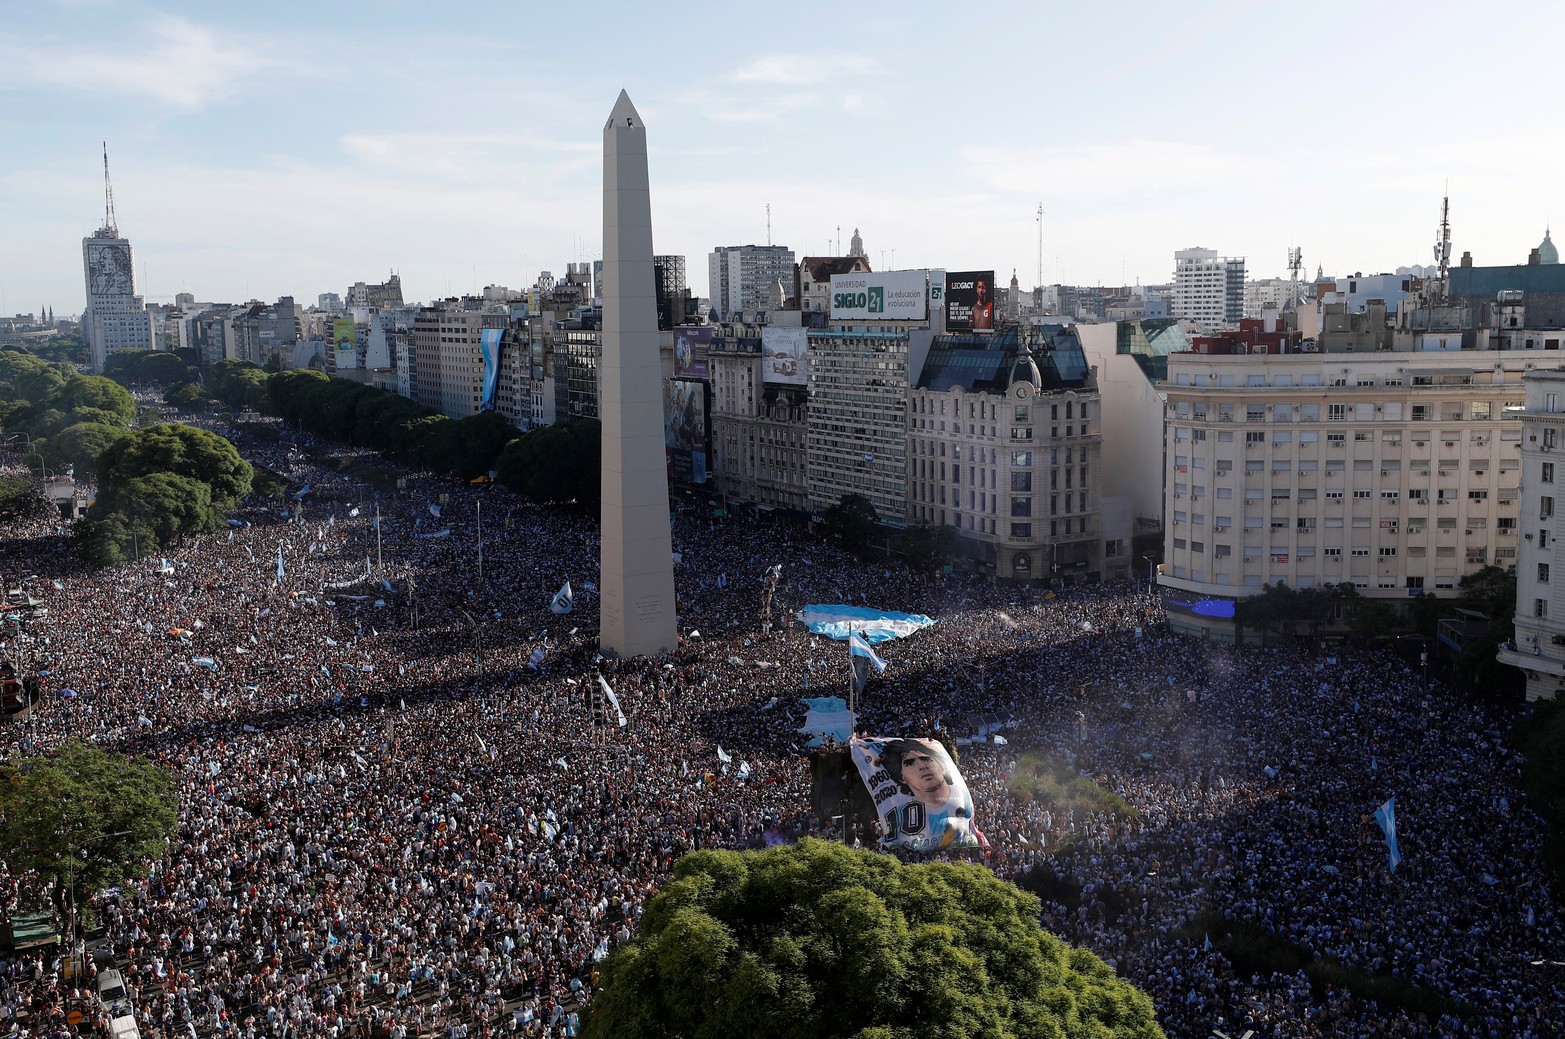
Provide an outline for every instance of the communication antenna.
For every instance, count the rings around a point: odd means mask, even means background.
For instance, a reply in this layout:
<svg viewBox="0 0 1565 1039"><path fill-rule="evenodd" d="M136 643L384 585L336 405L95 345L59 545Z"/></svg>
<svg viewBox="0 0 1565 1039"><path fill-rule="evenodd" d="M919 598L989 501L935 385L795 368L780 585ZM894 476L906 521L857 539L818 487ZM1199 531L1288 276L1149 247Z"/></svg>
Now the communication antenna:
<svg viewBox="0 0 1565 1039"><path fill-rule="evenodd" d="M1037 211L1038 235L1037 277L1035 285L1040 287L1044 284L1043 263L1043 220L1045 211L1040 201Z"/></svg>
<svg viewBox="0 0 1565 1039"><path fill-rule="evenodd" d="M106 140L103 144L103 154L106 206L104 227L105 237L117 238L118 234L109 169Z"/></svg>
<svg viewBox="0 0 1565 1039"><path fill-rule="evenodd" d="M771 213L770 205L768 202L766 205L767 229L767 243L769 247L772 245Z"/></svg>
<svg viewBox="0 0 1565 1039"><path fill-rule="evenodd" d="M1442 202L1439 236L1434 248L1434 252L1440 281L1444 284L1447 274L1451 252L1449 214L1449 197L1447 192Z"/></svg>
<svg viewBox="0 0 1565 1039"><path fill-rule="evenodd" d="M1288 254L1288 268L1290 272L1290 308L1297 310L1300 304L1299 284L1302 268L1302 249L1298 247L1291 247Z"/></svg>

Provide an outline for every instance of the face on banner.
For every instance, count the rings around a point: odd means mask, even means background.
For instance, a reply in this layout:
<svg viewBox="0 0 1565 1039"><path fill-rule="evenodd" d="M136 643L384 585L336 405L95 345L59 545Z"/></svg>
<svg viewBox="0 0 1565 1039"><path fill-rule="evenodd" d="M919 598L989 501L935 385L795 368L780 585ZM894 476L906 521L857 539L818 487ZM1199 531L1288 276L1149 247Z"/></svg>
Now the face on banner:
<svg viewBox="0 0 1565 1039"><path fill-rule="evenodd" d="M851 740L852 757L876 806L882 847L924 851L980 846L980 835L974 825L974 805L968 788L942 743L928 739L876 737Z"/></svg>

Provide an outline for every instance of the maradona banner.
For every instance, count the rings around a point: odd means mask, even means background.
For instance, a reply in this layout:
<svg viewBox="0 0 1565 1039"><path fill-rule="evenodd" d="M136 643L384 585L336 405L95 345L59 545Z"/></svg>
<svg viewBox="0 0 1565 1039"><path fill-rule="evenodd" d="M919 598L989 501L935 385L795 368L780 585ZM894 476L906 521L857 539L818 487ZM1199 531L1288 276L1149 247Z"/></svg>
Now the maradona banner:
<svg viewBox="0 0 1565 1039"><path fill-rule="evenodd" d="M919 852L982 846L983 837L974 824L973 800L968 788L943 745L934 740L918 738L854 737L850 743L853 760L876 807L882 848L901 848Z"/></svg>

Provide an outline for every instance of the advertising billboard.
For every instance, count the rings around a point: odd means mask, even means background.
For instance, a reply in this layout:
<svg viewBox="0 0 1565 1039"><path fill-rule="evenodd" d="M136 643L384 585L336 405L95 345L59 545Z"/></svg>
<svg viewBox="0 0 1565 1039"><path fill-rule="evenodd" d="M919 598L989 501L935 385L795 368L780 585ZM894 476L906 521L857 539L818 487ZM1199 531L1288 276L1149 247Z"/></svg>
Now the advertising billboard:
<svg viewBox="0 0 1565 1039"><path fill-rule="evenodd" d="M675 329L675 379L710 379L708 353L714 330L706 326L681 326Z"/></svg>
<svg viewBox="0 0 1565 1039"><path fill-rule="evenodd" d="M927 318L927 278L924 270L876 273L866 272L835 274L831 277L830 320L880 319L921 321Z"/></svg>
<svg viewBox="0 0 1565 1039"><path fill-rule="evenodd" d="M806 386L808 382L807 330L803 328L788 328L764 327L762 331L762 375L764 383L782 385Z"/></svg>
<svg viewBox="0 0 1565 1039"><path fill-rule="evenodd" d="M946 318L945 325L947 331L991 331L994 327L994 303L993 299L994 273L990 271L947 273L945 287Z"/></svg>
<svg viewBox="0 0 1565 1039"><path fill-rule="evenodd" d="M851 755L876 809L881 846L922 852L982 846L982 836L974 824L974 804L970 791L944 746L936 740L918 738L854 737L850 742Z"/></svg>
<svg viewBox="0 0 1565 1039"><path fill-rule="evenodd" d="M332 334L333 363L337 369L356 368L356 329L354 319L350 318L338 318L333 321Z"/></svg>
<svg viewBox="0 0 1565 1039"><path fill-rule="evenodd" d="M705 382L677 379L665 382L665 443L669 479L690 484L707 483L707 464L708 420Z"/></svg>
<svg viewBox="0 0 1565 1039"><path fill-rule="evenodd" d="M504 328L482 328L480 339L480 349L483 361L483 377L479 411L484 412L491 412L496 410L497 393L503 347Z"/></svg>

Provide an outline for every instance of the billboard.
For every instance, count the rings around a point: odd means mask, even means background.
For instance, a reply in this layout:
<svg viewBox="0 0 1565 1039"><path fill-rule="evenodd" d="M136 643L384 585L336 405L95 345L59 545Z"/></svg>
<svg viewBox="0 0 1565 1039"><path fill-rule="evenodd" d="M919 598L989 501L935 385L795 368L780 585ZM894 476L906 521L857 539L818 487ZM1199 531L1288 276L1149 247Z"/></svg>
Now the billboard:
<svg viewBox="0 0 1565 1039"><path fill-rule="evenodd" d="M831 275L830 320L879 319L922 321L927 318L927 278L924 270L876 273L864 272Z"/></svg>
<svg viewBox="0 0 1565 1039"><path fill-rule="evenodd" d="M982 846L982 836L975 826L972 796L945 747L936 740L916 738L854 737L850 743L851 756L875 805L881 846L922 852Z"/></svg>
<svg viewBox="0 0 1565 1039"><path fill-rule="evenodd" d="M496 401L503 345L504 328L482 328L480 339L480 349L483 361L483 377L479 412L492 412L496 410Z"/></svg>
<svg viewBox="0 0 1565 1039"><path fill-rule="evenodd" d="M762 377L764 383L784 385L804 386L808 384L807 330L803 328L778 328L769 326L762 329Z"/></svg>
<svg viewBox="0 0 1565 1039"><path fill-rule="evenodd" d="M665 444L669 479L684 483L699 484L707 483L707 386L705 382L676 379L665 382Z"/></svg>
<svg viewBox="0 0 1565 1039"><path fill-rule="evenodd" d="M680 326L675 329L675 343L674 358L676 379L708 379L710 375L708 353L714 330L706 326Z"/></svg>
<svg viewBox="0 0 1565 1039"><path fill-rule="evenodd" d="M994 329L993 290L995 274L991 271L947 273L945 288L946 316L945 327L947 331L988 331Z"/></svg>
<svg viewBox="0 0 1565 1039"><path fill-rule="evenodd" d="M333 364L338 369L347 369L356 367L356 331L355 322L351 317L334 319L332 329Z"/></svg>

